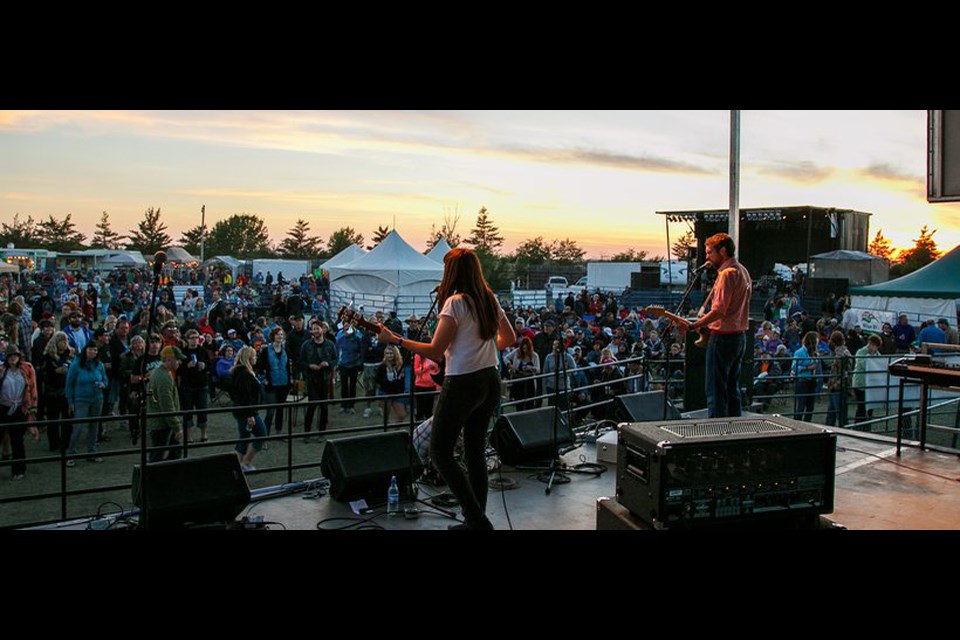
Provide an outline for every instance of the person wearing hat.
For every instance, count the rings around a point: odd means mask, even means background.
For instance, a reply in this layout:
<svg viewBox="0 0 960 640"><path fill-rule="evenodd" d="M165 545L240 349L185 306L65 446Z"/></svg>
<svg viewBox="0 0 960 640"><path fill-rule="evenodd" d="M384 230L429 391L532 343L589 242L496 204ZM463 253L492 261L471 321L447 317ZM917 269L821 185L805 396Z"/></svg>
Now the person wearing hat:
<svg viewBox="0 0 960 640"><path fill-rule="evenodd" d="M0 426L9 436L13 461L12 476L15 481L23 479L26 469L25 461L26 456L23 441L24 436L27 430L36 441L39 437L38 429L30 423L34 422L38 401L36 375L33 366L22 358L19 348L13 344L8 344L4 351L4 360L0 368Z"/></svg>
<svg viewBox="0 0 960 640"><path fill-rule="evenodd" d="M157 462L167 459L179 459L180 451L176 444L181 441L183 434L181 415L151 417L151 414L180 412L180 402L174 375L181 362L186 358L178 346L166 346L160 350L161 366L154 369L150 374L146 389L147 399L147 428L150 433L152 451L149 455L149 462Z"/></svg>
<svg viewBox="0 0 960 640"><path fill-rule="evenodd" d="M408 326L404 334L406 338L414 339L420 331L421 319L416 316L416 314L413 314L405 320Z"/></svg>
<svg viewBox="0 0 960 640"><path fill-rule="evenodd" d="M91 340L71 363L67 372L65 391L69 413L74 419L96 418L101 415L103 404L103 392L108 386L108 380L104 366L98 359L98 347L95 341ZM76 455L81 435L86 427L88 461L97 463L104 461L97 455L98 427L97 422L74 422L67 455ZM74 460L70 459L66 464L70 467L74 466Z"/></svg>
<svg viewBox="0 0 960 640"><path fill-rule="evenodd" d="M63 330L67 336L70 346L78 353L82 353L82 349L86 346L87 342L93 338L91 330L83 324L83 315L79 310L75 310L69 316L69 324Z"/></svg>
<svg viewBox="0 0 960 640"><path fill-rule="evenodd" d="M518 316L514 322L515 328L515 332L517 335L517 346L518 346L523 337L528 337L532 342L537 334L531 329L526 327L526 324L523 318Z"/></svg>
<svg viewBox="0 0 960 640"><path fill-rule="evenodd" d="M227 332L223 344L230 344L233 348L236 353L239 349L245 346L243 342L239 337L237 330L233 328L227 329Z"/></svg>

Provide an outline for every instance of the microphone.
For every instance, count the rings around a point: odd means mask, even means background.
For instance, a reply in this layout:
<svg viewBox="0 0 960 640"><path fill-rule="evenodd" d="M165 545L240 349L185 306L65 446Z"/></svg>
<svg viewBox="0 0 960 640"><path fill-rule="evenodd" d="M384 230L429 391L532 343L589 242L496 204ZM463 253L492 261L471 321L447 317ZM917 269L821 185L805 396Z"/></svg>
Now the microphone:
<svg viewBox="0 0 960 640"><path fill-rule="evenodd" d="M153 270L155 275L157 275L161 272L163 265L167 259L167 254L162 250L160 250L155 253L154 258Z"/></svg>
<svg viewBox="0 0 960 640"><path fill-rule="evenodd" d="M699 273L704 270L711 266L711 263L708 261L698 267L694 270L694 273Z"/></svg>
<svg viewBox="0 0 960 640"><path fill-rule="evenodd" d="M440 287L438 284L431 292L431 294L435 294L439 292Z"/></svg>

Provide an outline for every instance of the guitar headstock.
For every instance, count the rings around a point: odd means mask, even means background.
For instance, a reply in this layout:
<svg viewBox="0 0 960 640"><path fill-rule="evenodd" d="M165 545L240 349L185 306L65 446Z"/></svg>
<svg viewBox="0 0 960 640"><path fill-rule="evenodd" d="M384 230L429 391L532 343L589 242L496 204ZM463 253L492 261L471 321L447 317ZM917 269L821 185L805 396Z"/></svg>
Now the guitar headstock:
<svg viewBox="0 0 960 640"><path fill-rule="evenodd" d="M374 332L379 332L379 326L366 320L360 311L349 308L342 305L337 314L337 323L352 324Z"/></svg>
<svg viewBox="0 0 960 640"><path fill-rule="evenodd" d="M668 313L664 307L660 305L647 305L643 310L644 315L651 315L655 317L662 317Z"/></svg>

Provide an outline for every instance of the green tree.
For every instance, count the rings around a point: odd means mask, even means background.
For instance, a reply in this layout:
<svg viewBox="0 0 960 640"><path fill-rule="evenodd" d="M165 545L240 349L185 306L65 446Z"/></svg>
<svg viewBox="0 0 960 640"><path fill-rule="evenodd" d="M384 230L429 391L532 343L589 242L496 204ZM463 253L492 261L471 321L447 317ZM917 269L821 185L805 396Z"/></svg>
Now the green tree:
<svg viewBox="0 0 960 640"><path fill-rule="evenodd" d="M314 259L322 253L322 239L318 237L309 235L309 223L302 219L297 219L295 226L287 232L287 236L279 245L278 252L283 258L300 259Z"/></svg>
<svg viewBox="0 0 960 640"><path fill-rule="evenodd" d="M126 247L132 250L137 250L146 255L152 254L172 245L172 237L166 233L168 227L160 221L161 209L150 207L144 212L144 218L138 225L137 229L131 230L126 237L128 241Z"/></svg>
<svg viewBox="0 0 960 640"><path fill-rule="evenodd" d="M273 256L273 251L270 245L268 230L263 220L259 216L243 213L232 215L225 219L218 221L212 228L207 236L205 243L205 253L210 256L230 255L237 258L246 259Z"/></svg>
<svg viewBox="0 0 960 640"><path fill-rule="evenodd" d="M471 233L466 242L472 245L476 251L485 251L492 255L498 255L498 251L505 239L500 235L499 230L491 221L487 209L483 207L479 210L476 223Z"/></svg>
<svg viewBox="0 0 960 640"><path fill-rule="evenodd" d="M917 270L939 258L941 253L937 248L936 242L933 237L937 230L929 231L925 224L920 231L919 237L914 240L914 246L910 249L901 252L898 256L898 262L891 270L891 276L899 277Z"/></svg>
<svg viewBox="0 0 960 640"><path fill-rule="evenodd" d="M885 259L889 262L893 262L894 249L890 240L883 236L882 229L879 229L870 244L867 252L872 255Z"/></svg>
<svg viewBox="0 0 960 640"><path fill-rule="evenodd" d="M95 232L91 240L90 247L97 249L119 249L122 244L122 235L113 231L109 221L109 214L103 210L100 221L95 225Z"/></svg>
<svg viewBox="0 0 960 640"><path fill-rule="evenodd" d="M683 261L687 260L689 249L695 249L697 245L696 237L693 229L689 229L686 233L681 236L671 247L671 255L677 260Z"/></svg>
<svg viewBox="0 0 960 640"><path fill-rule="evenodd" d="M21 220L17 212L14 216L11 224L4 223L0 223L0 246L5 247L11 243L17 248L37 248L40 246L38 234L39 232L37 225L32 216L28 216L26 220Z"/></svg>
<svg viewBox="0 0 960 640"><path fill-rule="evenodd" d="M647 251L638 251L632 248L627 250L616 254L611 257L610 261L615 262L641 262L647 259Z"/></svg>
<svg viewBox="0 0 960 640"><path fill-rule="evenodd" d="M550 254L553 260L560 264L575 264L583 261L585 251L579 247L576 241L569 238L563 240L554 240L551 246Z"/></svg>
<svg viewBox="0 0 960 640"><path fill-rule="evenodd" d="M539 265L548 260L552 257L550 244L549 246L541 235L537 237L525 241L518 246L513 255L514 262L519 266Z"/></svg>
<svg viewBox="0 0 960 640"><path fill-rule="evenodd" d="M351 227L342 227L331 234L327 243L329 253L332 257L351 245L352 243L362 247L364 242L364 236L357 232Z"/></svg>
<svg viewBox="0 0 960 640"><path fill-rule="evenodd" d="M38 223L37 227L40 246L51 251L60 252L68 252L84 249L85 235L78 231L71 219L71 214L67 214L63 220L58 220L51 215L45 220Z"/></svg>
<svg viewBox="0 0 960 640"><path fill-rule="evenodd" d="M476 254L480 262L484 277L493 290L502 289L507 289L510 285L510 275L512 271L512 266L509 259L492 253L484 249L477 249Z"/></svg>
<svg viewBox="0 0 960 640"><path fill-rule="evenodd" d="M378 226L378 227L372 239L372 245L365 247L369 250L371 250L380 244L387 236L391 230L389 226Z"/></svg>
<svg viewBox="0 0 960 640"><path fill-rule="evenodd" d="M439 230L437 229L435 224L431 224L431 231L427 241L427 253L433 248L441 237L445 239L448 245L452 248L457 247L461 242L461 237L456 231L461 215L460 206L457 205L453 208L445 208L443 221Z"/></svg>
<svg viewBox="0 0 960 640"><path fill-rule="evenodd" d="M206 230L205 226L198 225L181 233L179 244L187 251L191 254L199 257L201 252L200 249L202 239ZM204 253L206 253L206 244L204 247Z"/></svg>

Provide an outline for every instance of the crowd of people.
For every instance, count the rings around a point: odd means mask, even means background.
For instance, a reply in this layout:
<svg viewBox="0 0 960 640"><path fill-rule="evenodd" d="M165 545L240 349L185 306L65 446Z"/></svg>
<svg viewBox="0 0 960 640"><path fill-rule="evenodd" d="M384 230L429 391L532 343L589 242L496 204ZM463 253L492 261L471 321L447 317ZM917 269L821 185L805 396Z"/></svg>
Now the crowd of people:
<svg viewBox="0 0 960 640"><path fill-rule="evenodd" d="M388 421L427 420L434 412L443 363L399 345L384 344L376 333L351 324L331 326L324 282L309 275L292 281L269 273L234 279L229 271L180 268L165 274L151 319L151 272L125 268L106 273L37 273L32 280L0 276L0 398L5 456L14 459L13 478L25 477L24 437L41 437L41 432L28 426L33 420L74 420L43 429L50 452L64 451L78 461L101 462L98 446L113 435L98 418L112 414L132 416L124 426L132 444L140 438L139 406L146 400L146 426L154 461L178 456L183 442L208 441L206 407L226 396L236 408L237 453L245 470L252 470L264 436L285 431L324 432L329 424L328 403L310 403L299 417L285 405L292 400L338 400L338 413L385 416ZM497 352L500 373L516 411L558 403L577 420L611 418L612 397L663 387L672 399L683 395L685 335L666 318L623 306L614 293L585 292L556 299L537 309L499 301L517 339ZM782 388L796 391L795 418L810 420L816 398L824 391L828 394L827 424L836 423L845 393L853 396L858 419L866 418L861 361L868 356L914 352L927 343L957 343L957 331L946 318L912 327L905 316L875 335L865 336L843 298L826 300L820 317L814 320L790 288L766 301L763 320L754 337L754 393L765 405ZM393 310L381 309L369 319L408 339L430 342L439 325L437 316L399 318ZM249 407L262 404L277 405L262 411ZM177 300L173 286L187 289Z"/></svg>
<svg viewBox="0 0 960 640"><path fill-rule="evenodd" d="M922 352L937 354L936 344L958 344L957 331L946 318L924 320L917 326L911 325L908 314L900 314L895 324L884 322L879 333L866 334L859 324L859 315L850 308L848 298L829 294L823 301L821 318L813 320L794 295L789 292L767 300L764 309L765 318L754 338L754 395L766 410L775 393L792 387L795 397L793 417L800 420L812 421L816 401L822 392L827 394L827 408L824 421L828 426L847 423L839 417L847 405L855 407L854 422L869 420L873 412L866 400L866 359L871 357L904 355Z"/></svg>

